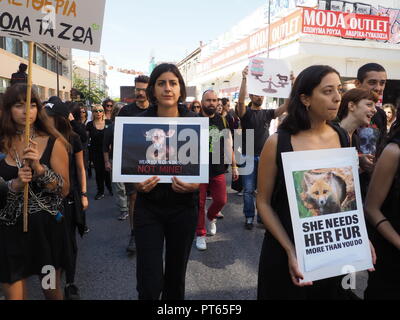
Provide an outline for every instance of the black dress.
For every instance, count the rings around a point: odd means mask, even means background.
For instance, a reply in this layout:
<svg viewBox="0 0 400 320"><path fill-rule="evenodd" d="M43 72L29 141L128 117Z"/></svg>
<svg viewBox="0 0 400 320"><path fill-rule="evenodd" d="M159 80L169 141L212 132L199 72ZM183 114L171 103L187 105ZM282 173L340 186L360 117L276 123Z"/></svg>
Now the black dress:
<svg viewBox="0 0 400 320"><path fill-rule="evenodd" d="M392 299L400 300L400 252L396 247L382 236L377 230L370 228L370 238L375 248L377 259L375 266L374 264L375 271L369 273L368 285L365 294L365 299L387 300ZM399 166L388 194L381 208L382 213L389 221L398 234L400 234L400 166ZM388 142L395 143L400 146L400 135Z"/></svg>
<svg viewBox="0 0 400 320"><path fill-rule="evenodd" d="M70 268L71 255L70 243L63 218L57 222L56 217L45 211L40 211L29 214L28 227L28 233L23 233L23 224L22 213L17 219L16 224L8 226L0 222L0 283L7 283L11 284L15 282L29 277L33 275L45 275L49 272L42 274L42 268L48 265L52 266L56 269L66 269ZM0 161L0 176L7 181L18 177L18 168L7 164L4 159ZM55 138L49 138L46 148L39 162L51 169L50 162L51 153L55 142Z"/></svg>
<svg viewBox="0 0 400 320"><path fill-rule="evenodd" d="M316 281L314 281L312 286L302 287L298 287L293 284L290 276L288 264L288 257L286 252L280 244L268 230L266 230L260 257L258 279L258 300L271 300L271 299L284 300L323 299L343 299L347 298L345 293L341 289L341 281L342 277L337 277ZM294 243L294 237L283 168L281 152L292 152L291 135L287 131L279 130L276 158L276 162L278 169L274 190L272 196L271 203L272 207L278 216L291 241ZM341 128L332 124L332 128L338 133L342 147L349 147L349 141L347 133Z"/></svg>

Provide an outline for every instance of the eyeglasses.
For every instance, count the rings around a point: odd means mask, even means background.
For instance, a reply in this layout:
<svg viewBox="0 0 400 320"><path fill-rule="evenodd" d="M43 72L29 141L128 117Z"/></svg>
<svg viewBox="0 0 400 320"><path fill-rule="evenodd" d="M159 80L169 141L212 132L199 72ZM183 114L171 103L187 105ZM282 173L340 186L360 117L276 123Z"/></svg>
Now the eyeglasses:
<svg viewBox="0 0 400 320"><path fill-rule="evenodd" d="M99 113L103 113L104 110L93 110L93 112Z"/></svg>

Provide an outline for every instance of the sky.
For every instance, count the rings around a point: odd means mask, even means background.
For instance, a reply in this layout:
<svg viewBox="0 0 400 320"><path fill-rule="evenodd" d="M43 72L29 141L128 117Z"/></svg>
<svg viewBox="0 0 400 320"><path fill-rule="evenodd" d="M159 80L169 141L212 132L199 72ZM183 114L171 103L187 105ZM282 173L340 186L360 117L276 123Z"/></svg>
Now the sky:
<svg viewBox="0 0 400 320"><path fill-rule="evenodd" d="M116 68L131 69L147 73L151 55L154 54L156 61L178 62L198 47L201 40L207 43L227 31L247 16L263 5L266 0L171 0L167 1L159 0L106 0L104 23L100 54L104 56L109 66L113 66ZM110 89L109 94L113 97L119 97L119 85L133 85L134 76L124 74L114 71L108 71L108 85ZM89 53L81 50L73 50L74 55L85 56L89 57Z"/></svg>

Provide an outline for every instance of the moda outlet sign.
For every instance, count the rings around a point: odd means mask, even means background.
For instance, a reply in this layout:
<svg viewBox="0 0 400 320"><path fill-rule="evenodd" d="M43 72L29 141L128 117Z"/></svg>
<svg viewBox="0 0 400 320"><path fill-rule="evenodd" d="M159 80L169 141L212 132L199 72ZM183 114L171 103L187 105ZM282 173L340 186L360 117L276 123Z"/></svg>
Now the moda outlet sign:
<svg viewBox="0 0 400 320"><path fill-rule="evenodd" d="M41 43L98 52L100 48L105 6L105 0L0 0L0 36L11 37Z"/></svg>
<svg viewBox="0 0 400 320"><path fill-rule="evenodd" d="M389 17L369 15L361 15L357 14L323 10L317 10L304 7L302 32L306 34L312 34L343 37L345 38L364 39L385 40L389 40Z"/></svg>

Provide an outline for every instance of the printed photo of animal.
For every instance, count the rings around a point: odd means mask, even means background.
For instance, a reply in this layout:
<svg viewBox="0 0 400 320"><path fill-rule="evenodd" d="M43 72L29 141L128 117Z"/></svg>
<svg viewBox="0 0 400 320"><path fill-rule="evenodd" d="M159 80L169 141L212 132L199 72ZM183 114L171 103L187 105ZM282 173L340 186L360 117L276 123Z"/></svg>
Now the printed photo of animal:
<svg viewBox="0 0 400 320"><path fill-rule="evenodd" d="M166 131L160 128L156 128L145 132L144 136L145 136L147 141L151 141L152 143L147 150L146 155L147 160L168 160L175 155L175 148L169 144L167 139L169 139L173 137L175 133L175 130L171 130Z"/></svg>
<svg viewBox="0 0 400 320"><path fill-rule="evenodd" d="M300 218L310 217L356 210L356 201L354 187L354 182L351 167L345 168L317 169L305 171L299 171L293 173Z"/></svg>

